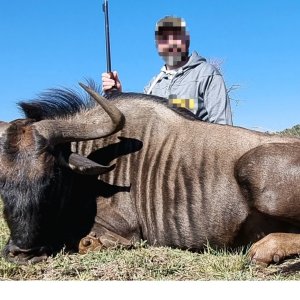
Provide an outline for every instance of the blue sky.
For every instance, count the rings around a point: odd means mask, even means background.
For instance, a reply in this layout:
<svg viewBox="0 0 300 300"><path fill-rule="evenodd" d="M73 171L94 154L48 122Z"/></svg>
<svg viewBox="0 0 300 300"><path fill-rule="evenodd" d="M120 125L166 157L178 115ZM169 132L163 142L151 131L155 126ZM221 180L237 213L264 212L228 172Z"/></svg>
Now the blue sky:
<svg viewBox="0 0 300 300"><path fill-rule="evenodd" d="M158 72L162 64L162 60L157 54L154 42L154 30L156 21L166 15L180 16L185 18L191 35L191 49L208 59L222 61L222 71L227 87L238 85L238 89L231 93L232 100L233 120L235 125L258 130L280 131L300 123L300 78L298 69L300 65L300 0L279 1L275 0L212 0L208 1L192 0L187 1L171 0L127 0L109 0L112 61L113 69L118 70L125 91L141 92L150 79ZM102 11L102 0L51 0L46 1L34 0L2 1L0 12L1 53L0 58L0 77L1 93L0 120L9 121L22 116L15 105L18 101L32 98L46 89L56 87L65 87L77 89L77 82L90 78L100 83L101 73L106 70L104 28L104 19Z"/></svg>

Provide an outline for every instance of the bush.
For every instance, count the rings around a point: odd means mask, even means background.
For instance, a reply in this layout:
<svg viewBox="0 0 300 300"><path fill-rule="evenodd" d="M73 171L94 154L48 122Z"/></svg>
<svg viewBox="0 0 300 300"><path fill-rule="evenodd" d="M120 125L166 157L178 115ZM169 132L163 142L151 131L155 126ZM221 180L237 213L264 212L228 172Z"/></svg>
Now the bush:
<svg viewBox="0 0 300 300"><path fill-rule="evenodd" d="M277 133L284 135L293 136L295 136L300 137L300 124L293 126L292 128L283 130L283 131Z"/></svg>

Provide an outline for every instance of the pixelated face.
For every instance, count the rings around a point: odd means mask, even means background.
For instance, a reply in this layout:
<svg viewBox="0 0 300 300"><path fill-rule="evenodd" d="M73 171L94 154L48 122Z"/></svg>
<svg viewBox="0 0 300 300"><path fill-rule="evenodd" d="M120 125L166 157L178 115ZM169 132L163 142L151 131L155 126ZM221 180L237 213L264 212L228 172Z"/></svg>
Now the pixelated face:
<svg viewBox="0 0 300 300"><path fill-rule="evenodd" d="M189 35L184 29L182 30L179 28L167 28L156 32L156 44L159 55L165 60L166 64L171 66L175 66L179 63L185 60L188 54L188 47Z"/></svg>

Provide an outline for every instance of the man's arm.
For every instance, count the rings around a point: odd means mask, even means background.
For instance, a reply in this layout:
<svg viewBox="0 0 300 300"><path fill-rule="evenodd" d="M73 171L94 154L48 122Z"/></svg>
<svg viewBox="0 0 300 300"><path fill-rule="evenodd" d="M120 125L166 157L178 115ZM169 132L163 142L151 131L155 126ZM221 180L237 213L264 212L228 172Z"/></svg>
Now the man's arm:
<svg viewBox="0 0 300 300"><path fill-rule="evenodd" d="M205 85L204 98L204 105L208 113L208 118L209 122L221 124L225 124L232 125L232 115L231 111L230 100L228 96L225 84L222 76L218 74L207 76L207 81Z"/></svg>

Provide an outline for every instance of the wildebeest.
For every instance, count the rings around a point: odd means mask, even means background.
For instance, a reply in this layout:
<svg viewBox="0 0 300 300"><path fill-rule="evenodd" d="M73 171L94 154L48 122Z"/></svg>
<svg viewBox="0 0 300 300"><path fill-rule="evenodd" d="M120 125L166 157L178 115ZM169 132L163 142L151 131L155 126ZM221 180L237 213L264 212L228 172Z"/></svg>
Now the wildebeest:
<svg viewBox="0 0 300 300"><path fill-rule="evenodd" d="M33 263L44 259L65 245L69 249L75 249L82 253L118 245L129 246L140 240L146 240L151 245L175 247L200 251L208 243L213 247L237 247L256 242L250 250L250 256L253 260L268 264L279 261L290 255L300 253L300 139L261 133L237 127L212 124L200 121L186 112L168 107L161 98L135 93L112 94L108 102L91 88L82 85L86 90L100 105L91 105L69 90L58 90L47 93L38 100L19 103L27 118L0 123L0 187L4 208L4 216L10 230L10 237L3 251L4 256L11 261L19 263Z"/></svg>

